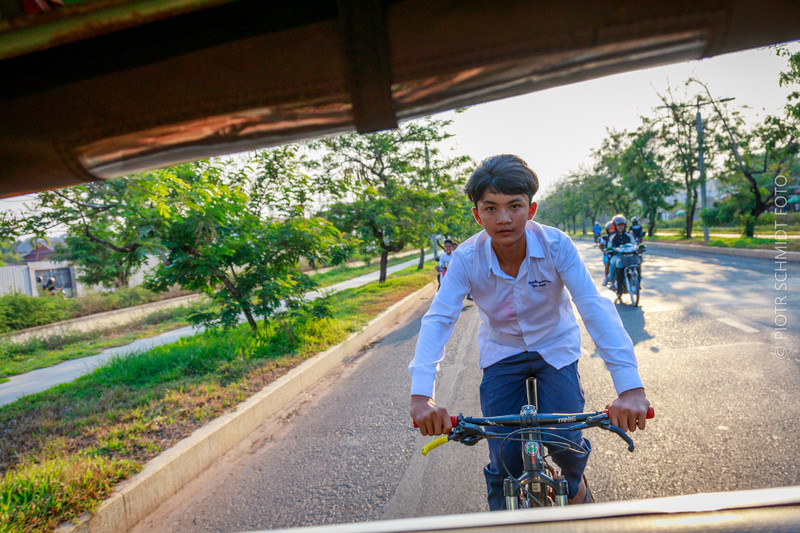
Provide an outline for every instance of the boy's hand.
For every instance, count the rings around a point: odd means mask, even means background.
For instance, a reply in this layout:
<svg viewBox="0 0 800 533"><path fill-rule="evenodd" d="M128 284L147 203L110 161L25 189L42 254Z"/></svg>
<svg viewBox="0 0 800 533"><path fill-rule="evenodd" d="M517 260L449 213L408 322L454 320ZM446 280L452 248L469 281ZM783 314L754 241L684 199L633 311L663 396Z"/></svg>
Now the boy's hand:
<svg viewBox="0 0 800 533"><path fill-rule="evenodd" d="M419 395L411 395L411 417L417 424L422 435L429 436L447 434L452 430L451 420L446 408L438 406L435 403L430 397Z"/></svg>
<svg viewBox="0 0 800 533"><path fill-rule="evenodd" d="M611 405L607 406L610 423L620 428L624 431L635 431L636 427L640 429L645 429L646 416L650 403L647 399L643 388L635 388L623 392L619 396Z"/></svg>

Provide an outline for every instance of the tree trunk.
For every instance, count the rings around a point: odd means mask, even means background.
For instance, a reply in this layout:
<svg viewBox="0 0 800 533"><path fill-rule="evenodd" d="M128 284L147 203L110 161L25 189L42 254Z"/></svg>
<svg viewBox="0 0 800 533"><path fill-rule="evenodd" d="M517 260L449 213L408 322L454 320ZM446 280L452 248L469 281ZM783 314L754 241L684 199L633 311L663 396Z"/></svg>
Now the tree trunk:
<svg viewBox="0 0 800 533"><path fill-rule="evenodd" d="M425 257L425 250L426 249L422 248L420 250L420 254L419 261L417 269L421 271L424 267Z"/></svg>
<svg viewBox="0 0 800 533"><path fill-rule="evenodd" d="M748 216L745 222L745 236L750 238L754 238L754 231L756 223L756 217Z"/></svg>
<svg viewBox="0 0 800 533"><path fill-rule="evenodd" d="M687 200L685 206L685 235L687 239L691 239L693 230L694 214L697 205L698 197L697 190L692 189L687 192Z"/></svg>
<svg viewBox="0 0 800 533"><path fill-rule="evenodd" d="M254 335L258 333L258 327L256 322L249 307L242 306L242 311L245 316L250 327Z"/></svg>
<svg viewBox="0 0 800 533"><path fill-rule="evenodd" d="M388 255L389 252L387 250L383 250L380 257L380 270L379 283L385 283L387 275Z"/></svg>

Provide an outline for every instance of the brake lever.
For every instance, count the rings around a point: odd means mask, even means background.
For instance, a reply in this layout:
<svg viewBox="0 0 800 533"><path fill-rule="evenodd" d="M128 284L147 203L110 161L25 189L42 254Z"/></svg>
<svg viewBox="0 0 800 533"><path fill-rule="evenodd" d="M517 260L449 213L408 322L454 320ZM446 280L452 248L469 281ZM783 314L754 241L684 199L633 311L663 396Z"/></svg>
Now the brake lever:
<svg viewBox="0 0 800 533"><path fill-rule="evenodd" d="M480 426L462 421L461 420L457 425L450 434L450 440L460 442L468 446L472 446L474 445L483 438L487 437L488 435Z"/></svg>
<svg viewBox="0 0 800 533"><path fill-rule="evenodd" d="M634 449L634 443L631 437L619 427L612 425L609 423L601 426L602 428L610 431L616 434L626 441L628 445L628 451L633 453Z"/></svg>
<svg viewBox="0 0 800 533"><path fill-rule="evenodd" d="M594 417L587 418L586 422L572 426L568 428L571 431L576 431L589 428L590 427L599 427L602 429L610 431L621 437L628 445L628 452L634 452L634 443L631 437L617 426L611 425L607 414L603 413Z"/></svg>

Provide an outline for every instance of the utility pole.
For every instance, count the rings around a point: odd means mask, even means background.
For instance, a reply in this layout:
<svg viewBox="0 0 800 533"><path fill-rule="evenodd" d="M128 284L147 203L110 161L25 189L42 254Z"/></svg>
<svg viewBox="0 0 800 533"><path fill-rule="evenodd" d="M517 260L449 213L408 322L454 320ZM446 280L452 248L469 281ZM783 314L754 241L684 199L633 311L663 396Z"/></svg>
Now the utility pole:
<svg viewBox="0 0 800 533"><path fill-rule="evenodd" d="M705 170L703 144L703 123L700 110L700 106L717 102L727 102L735 99L732 97L715 100L703 100L698 94L696 103L692 104L681 104L683 105L674 104L671 106L658 106L664 108L681 107L696 106L696 126L698 138L698 166L700 177L701 209L707 209L706 173ZM703 222L704 242L709 242L709 227Z"/></svg>
<svg viewBox="0 0 800 533"><path fill-rule="evenodd" d="M428 179L428 183L429 187L432 187L430 176L430 168L429 151L428 146L426 141L425 146L425 154L426 172L426 176ZM433 251L433 256L435 261L439 261L438 252L438 245L436 235L432 232L430 235ZM432 230L434 225L431 221L431 228ZM429 215L432 210L429 206Z"/></svg>

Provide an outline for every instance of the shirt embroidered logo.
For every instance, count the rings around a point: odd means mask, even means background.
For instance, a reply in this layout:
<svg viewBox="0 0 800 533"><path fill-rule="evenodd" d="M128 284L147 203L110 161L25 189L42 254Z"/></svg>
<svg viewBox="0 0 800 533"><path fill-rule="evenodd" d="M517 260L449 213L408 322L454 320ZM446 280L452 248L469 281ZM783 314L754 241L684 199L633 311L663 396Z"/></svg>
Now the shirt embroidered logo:
<svg viewBox="0 0 800 533"><path fill-rule="evenodd" d="M528 284L533 288L539 288L546 287L546 283L547 284L552 282L549 280L532 280L534 281L529 281Z"/></svg>

